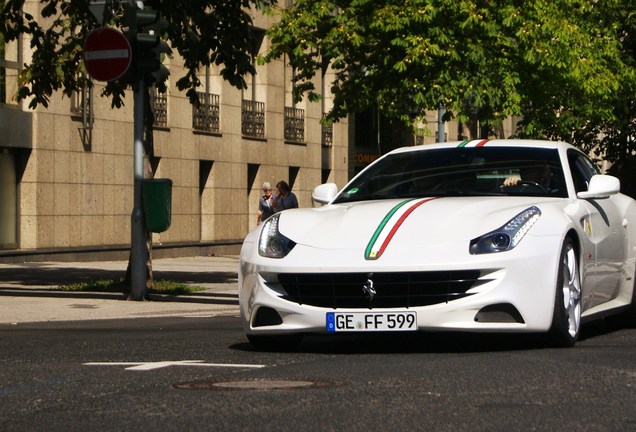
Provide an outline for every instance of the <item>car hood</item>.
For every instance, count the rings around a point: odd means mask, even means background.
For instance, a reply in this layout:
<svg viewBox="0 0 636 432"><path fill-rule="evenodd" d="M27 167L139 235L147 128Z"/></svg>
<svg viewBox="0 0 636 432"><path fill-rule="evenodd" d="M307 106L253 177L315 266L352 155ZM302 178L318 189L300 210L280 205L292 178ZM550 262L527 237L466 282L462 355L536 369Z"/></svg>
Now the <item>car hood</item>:
<svg viewBox="0 0 636 432"><path fill-rule="evenodd" d="M402 248L420 248L467 241L500 227L529 207L535 205L541 209L559 207L565 200L548 198L541 201L531 197L444 197L407 200L389 200L369 201L330 205L320 208L287 210L280 215L279 231L296 243L315 248L328 249L352 249L367 248L375 241L385 241L388 237L391 242L399 243ZM548 224L542 229L537 227L532 234L552 234Z"/></svg>

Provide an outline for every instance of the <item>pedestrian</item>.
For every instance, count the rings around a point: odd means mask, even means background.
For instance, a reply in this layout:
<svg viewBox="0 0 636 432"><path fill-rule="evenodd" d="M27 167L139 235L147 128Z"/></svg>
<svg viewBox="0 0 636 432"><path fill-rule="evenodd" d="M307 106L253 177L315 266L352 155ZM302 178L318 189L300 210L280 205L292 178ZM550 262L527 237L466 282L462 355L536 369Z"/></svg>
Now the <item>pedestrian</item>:
<svg viewBox="0 0 636 432"><path fill-rule="evenodd" d="M272 204L275 213L284 210L292 208L298 208L298 203L297 198L290 188L287 182L283 181L279 181L276 186L277 190L276 194L272 200Z"/></svg>
<svg viewBox="0 0 636 432"><path fill-rule="evenodd" d="M263 195L259 198L259 206L257 214L257 225L260 225L260 223L270 217L274 212L272 201L272 188L270 182L264 182L262 186Z"/></svg>

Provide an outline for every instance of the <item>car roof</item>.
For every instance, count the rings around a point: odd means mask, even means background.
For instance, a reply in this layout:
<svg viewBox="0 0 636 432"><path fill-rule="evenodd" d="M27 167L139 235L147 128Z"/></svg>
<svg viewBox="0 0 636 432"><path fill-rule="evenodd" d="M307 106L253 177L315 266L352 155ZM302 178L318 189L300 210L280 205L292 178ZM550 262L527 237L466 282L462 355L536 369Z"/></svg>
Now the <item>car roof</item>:
<svg viewBox="0 0 636 432"><path fill-rule="evenodd" d="M560 141L539 140L521 139L495 139L491 140L483 139L477 140L469 140L430 144L425 144L417 146L404 147L394 150L389 153L397 153L435 149L446 148L467 147L465 148L474 147L528 147L554 149L562 149L575 148L574 146Z"/></svg>

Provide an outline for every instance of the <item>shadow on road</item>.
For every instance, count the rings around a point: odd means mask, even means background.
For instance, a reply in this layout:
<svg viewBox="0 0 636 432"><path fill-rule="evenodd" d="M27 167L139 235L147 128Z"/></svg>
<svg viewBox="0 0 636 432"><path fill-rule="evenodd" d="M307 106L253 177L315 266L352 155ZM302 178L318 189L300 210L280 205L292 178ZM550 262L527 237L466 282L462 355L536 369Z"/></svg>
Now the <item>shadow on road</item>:
<svg viewBox="0 0 636 432"><path fill-rule="evenodd" d="M125 277L125 271L89 268L57 267L46 264L31 263L27 266L19 266L0 269L0 296L12 296L52 298L78 298L126 300L129 295L122 292L73 291L62 291L57 288L64 285L101 280L117 280ZM192 285L203 284L232 284L237 283L237 273L224 271L197 272L161 271L153 271L154 280L168 280ZM159 294L153 293L148 295L148 300L155 301L160 301L238 305L238 295L219 292L214 292L214 288L209 290L178 295Z"/></svg>
<svg viewBox="0 0 636 432"><path fill-rule="evenodd" d="M520 351L542 349L569 349L571 348L555 348L550 345L543 334L510 334L451 332L420 332L416 333L377 333L326 335L306 335L298 348L286 352L293 352L329 354L416 353L469 353L511 351ZM626 328L636 328L628 324L619 326L614 322L601 319L583 325L578 345L571 349L575 349L583 344L585 340L603 335L607 335ZM229 348L244 351L259 351L248 343L237 343Z"/></svg>
<svg viewBox="0 0 636 432"><path fill-rule="evenodd" d="M0 282L11 282L26 286L33 285L44 285L57 286L80 282L86 282L101 279L119 279L125 277L125 271L107 270L87 268L55 267L44 265L40 266L32 264L28 267L16 267L0 269ZM154 278L194 284L199 283L230 283L237 282L237 272L216 271L212 272L191 272L155 271L153 273Z"/></svg>

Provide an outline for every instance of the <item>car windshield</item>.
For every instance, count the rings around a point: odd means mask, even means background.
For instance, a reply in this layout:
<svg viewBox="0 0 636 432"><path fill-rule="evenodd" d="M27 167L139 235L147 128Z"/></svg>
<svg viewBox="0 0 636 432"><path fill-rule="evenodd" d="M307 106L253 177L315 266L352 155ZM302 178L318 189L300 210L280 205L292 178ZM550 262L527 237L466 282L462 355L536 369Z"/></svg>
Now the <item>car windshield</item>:
<svg viewBox="0 0 636 432"><path fill-rule="evenodd" d="M393 199L436 196L513 196L568 197L562 168L557 149L518 147L481 147L479 148L447 148L398 153L391 155L379 160L359 175L339 194L334 203L381 199Z"/></svg>

